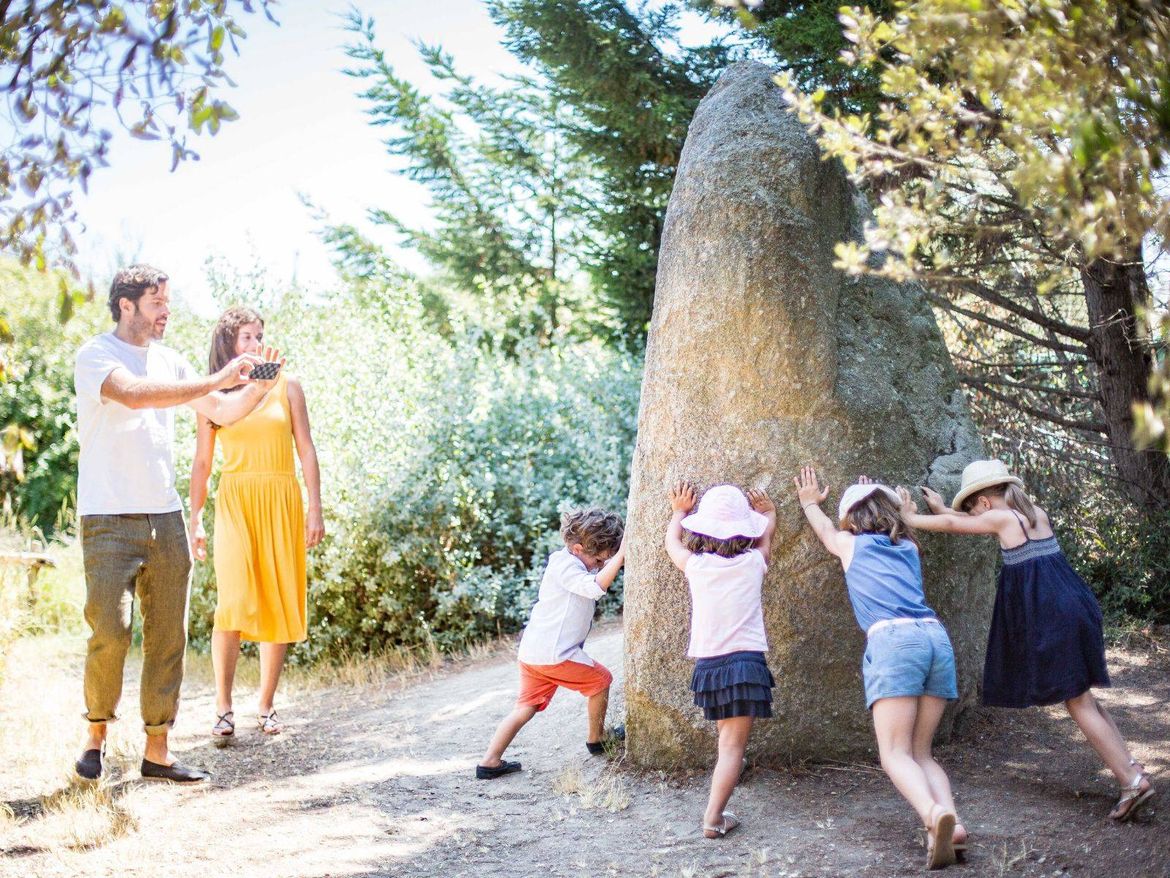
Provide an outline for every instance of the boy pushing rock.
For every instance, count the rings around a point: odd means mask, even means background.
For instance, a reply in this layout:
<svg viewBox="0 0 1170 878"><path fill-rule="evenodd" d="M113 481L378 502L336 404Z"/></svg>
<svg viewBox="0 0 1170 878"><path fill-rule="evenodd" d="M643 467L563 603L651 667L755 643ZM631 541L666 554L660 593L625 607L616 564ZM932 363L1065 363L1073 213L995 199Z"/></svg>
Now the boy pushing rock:
<svg viewBox="0 0 1170 878"><path fill-rule="evenodd" d="M583 644L591 628L596 601L610 588L623 564L625 552L624 525L619 515L596 508L567 512L562 516L561 535L566 546L550 555L535 604L521 640L519 651L520 692L513 711L501 721L476 771L477 779L492 779L521 769L521 762L502 760L503 753L521 728L548 705L558 688L565 687L588 697L588 733L586 745L591 754L603 753L602 739L612 673L585 653Z"/></svg>

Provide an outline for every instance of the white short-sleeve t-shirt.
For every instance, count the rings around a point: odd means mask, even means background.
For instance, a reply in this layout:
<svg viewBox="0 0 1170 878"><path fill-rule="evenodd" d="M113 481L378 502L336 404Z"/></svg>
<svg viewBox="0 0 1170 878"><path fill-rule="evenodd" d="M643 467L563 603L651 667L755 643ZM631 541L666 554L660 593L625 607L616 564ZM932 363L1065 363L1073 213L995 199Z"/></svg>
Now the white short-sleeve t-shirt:
<svg viewBox="0 0 1170 878"><path fill-rule="evenodd" d="M762 608L762 585L768 566L763 554L756 548L731 558L725 558L712 553L696 553L689 558L684 571L692 598L691 632L688 655L695 658L712 657L739 651L768 651Z"/></svg>
<svg viewBox="0 0 1170 878"><path fill-rule="evenodd" d="M90 339L78 352L75 367L79 444L78 515L164 513L181 510L182 505L176 489L173 453L175 407L132 409L101 395L101 387L114 368L125 368L136 376L164 382L199 377L187 361L178 352L154 342L143 348L123 342L111 332Z"/></svg>
<svg viewBox="0 0 1170 878"><path fill-rule="evenodd" d="M596 576L566 547L551 554L539 589L538 598L522 636L518 654L519 661L534 665L552 665L570 661L592 666L595 662L583 651L584 642L590 631L596 602L606 593L596 582Z"/></svg>

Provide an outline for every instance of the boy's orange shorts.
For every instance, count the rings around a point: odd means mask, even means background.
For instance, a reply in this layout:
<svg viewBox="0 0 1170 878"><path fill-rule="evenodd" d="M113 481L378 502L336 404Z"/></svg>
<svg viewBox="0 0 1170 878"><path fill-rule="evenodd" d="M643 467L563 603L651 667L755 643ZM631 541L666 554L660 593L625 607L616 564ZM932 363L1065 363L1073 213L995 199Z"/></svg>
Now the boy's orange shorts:
<svg viewBox="0 0 1170 878"><path fill-rule="evenodd" d="M533 706L538 711L546 710L558 687L568 688L589 697L607 689L612 681L612 673L604 666L595 660L592 666L569 660L552 665L530 665L519 661L520 690L516 705Z"/></svg>

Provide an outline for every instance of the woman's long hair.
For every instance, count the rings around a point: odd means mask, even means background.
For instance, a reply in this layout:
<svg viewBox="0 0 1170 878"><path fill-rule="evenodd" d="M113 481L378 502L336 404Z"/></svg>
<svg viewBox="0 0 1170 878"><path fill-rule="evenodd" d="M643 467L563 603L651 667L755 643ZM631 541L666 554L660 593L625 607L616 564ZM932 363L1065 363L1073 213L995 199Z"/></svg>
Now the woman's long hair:
<svg viewBox="0 0 1170 878"><path fill-rule="evenodd" d="M843 520L843 527L856 535L864 533L878 533L887 535L892 543L897 544L903 537L918 546L913 530L902 517L900 508L883 492L876 491L849 509Z"/></svg>
<svg viewBox="0 0 1170 878"><path fill-rule="evenodd" d="M246 307L232 307L222 314L213 330L209 361L209 373L215 373L236 357L236 345L241 327L253 323L258 323L263 329L264 323L263 319L257 311Z"/></svg>

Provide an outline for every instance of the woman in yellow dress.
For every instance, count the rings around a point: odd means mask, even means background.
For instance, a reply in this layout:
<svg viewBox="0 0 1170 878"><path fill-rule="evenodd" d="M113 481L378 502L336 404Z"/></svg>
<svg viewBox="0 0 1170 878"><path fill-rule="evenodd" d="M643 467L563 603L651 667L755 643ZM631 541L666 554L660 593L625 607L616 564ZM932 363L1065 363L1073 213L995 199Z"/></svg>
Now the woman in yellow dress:
<svg viewBox="0 0 1170 878"><path fill-rule="evenodd" d="M259 643L260 679L257 726L266 735L282 731L273 702L288 644L306 639L306 549L317 545L324 535L318 461L311 435L304 392L298 381L282 371L274 387L249 415L230 426L220 427L198 416L197 442L190 483L191 545L195 559L206 560L206 535L201 521L217 438L222 446L223 461L216 499L213 556L218 590L212 637L212 655L216 684L216 720L211 734L225 742L235 731L232 686L242 639ZM236 307L224 312L214 329L209 364L212 372L241 352L277 356L263 345L264 322L256 310ZM306 517L293 457L294 443L310 501Z"/></svg>

